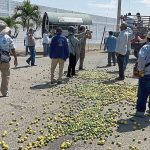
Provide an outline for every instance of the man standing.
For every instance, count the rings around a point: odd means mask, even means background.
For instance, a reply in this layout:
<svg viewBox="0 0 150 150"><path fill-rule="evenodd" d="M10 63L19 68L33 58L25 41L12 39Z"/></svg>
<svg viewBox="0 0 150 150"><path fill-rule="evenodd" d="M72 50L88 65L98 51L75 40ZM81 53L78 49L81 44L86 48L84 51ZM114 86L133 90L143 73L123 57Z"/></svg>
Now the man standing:
<svg viewBox="0 0 150 150"><path fill-rule="evenodd" d="M138 91L138 97L137 101L136 110L135 116L142 117L144 117L144 114L146 109L146 105L147 99L150 94L150 32L148 32L147 37L147 44L142 47L139 52L138 61L138 66L139 74L140 78L139 76Z"/></svg>
<svg viewBox="0 0 150 150"><path fill-rule="evenodd" d="M1 84L1 92L4 97L7 97L8 95L8 87L10 72L10 62L9 64L10 58L10 51L14 57L14 65L17 66L18 62L17 63L17 58L14 46L13 40L8 36L8 32L10 31L10 28L3 24L0 24L0 68L2 81Z"/></svg>
<svg viewBox="0 0 150 150"><path fill-rule="evenodd" d="M66 37L62 36L62 30L61 28L57 28L56 30L56 34L52 39L52 40L50 44L50 58L52 59L51 64L51 84L54 84L54 73L57 65L59 62L59 75L57 84L58 83L62 83L62 77L63 73L64 63L69 56L69 50L67 41Z"/></svg>
<svg viewBox="0 0 150 150"><path fill-rule="evenodd" d="M49 38L49 34L47 30L45 29L44 33L43 34L43 55L45 58L48 54L49 46L50 39Z"/></svg>
<svg viewBox="0 0 150 150"><path fill-rule="evenodd" d="M128 34L126 30L127 29L127 25L126 23L122 23L120 27L121 32L120 33L117 39L116 48L116 53L117 59L119 70L119 77L116 78L116 80L124 80L125 76L124 75L124 68L125 56L127 52L128 40Z"/></svg>
<svg viewBox="0 0 150 150"><path fill-rule="evenodd" d="M108 54L108 62L107 66L111 66L111 59L112 59L114 67L116 64L115 52L116 46L116 38L117 37L113 36L113 32L111 31L109 31L109 37L107 39L105 45L106 43L106 47Z"/></svg>
<svg viewBox="0 0 150 150"><path fill-rule="evenodd" d="M89 39L93 38L92 37L91 32L88 30L84 30L87 29L83 26L82 25L79 29L79 34L75 35L79 38L80 42L80 47L79 58L77 56L77 62L78 60L79 59L80 59L79 66L79 70L83 70L83 64L85 56L86 39L88 38Z"/></svg>
<svg viewBox="0 0 150 150"><path fill-rule="evenodd" d="M30 62L31 62L31 66L36 66L35 63L35 40L38 39L42 39L40 37L38 38L39 37L34 37L34 30L33 29L29 29L29 32L27 34L27 42L28 40L27 44L28 42L28 47L30 51L30 56L26 61L30 66Z"/></svg>
<svg viewBox="0 0 150 150"><path fill-rule="evenodd" d="M129 61L129 57L131 49L131 41L134 37L132 29L129 27L127 27L127 30L126 30L128 34L128 39L127 52L125 56L125 61L124 64L125 62L124 67L125 70Z"/></svg>
<svg viewBox="0 0 150 150"><path fill-rule="evenodd" d="M70 77L75 75L76 58L77 50L78 50L79 40L75 37L74 32L75 34L75 28L72 26L71 25L68 29L69 34L67 38L68 38L69 53L69 63L67 77Z"/></svg>

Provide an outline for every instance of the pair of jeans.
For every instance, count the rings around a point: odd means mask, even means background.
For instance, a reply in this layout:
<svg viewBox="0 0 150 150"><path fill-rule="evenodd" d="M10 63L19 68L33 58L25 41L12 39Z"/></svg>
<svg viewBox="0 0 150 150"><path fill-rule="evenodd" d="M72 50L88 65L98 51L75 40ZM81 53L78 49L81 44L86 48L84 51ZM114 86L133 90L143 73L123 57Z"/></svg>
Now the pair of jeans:
<svg viewBox="0 0 150 150"><path fill-rule="evenodd" d="M75 75L75 71L76 61L76 55L74 55L70 53L69 59L69 63L67 76Z"/></svg>
<svg viewBox="0 0 150 150"><path fill-rule="evenodd" d="M111 65L111 61L112 59L114 66L116 63L116 61L115 52L108 52L108 65Z"/></svg>
<svg viewBox="0 0 150 150"><path fill-rule="evenodd" d="M117 60L119 69L119 77L123 79L125 78L124 73L124 67L125 55L118 54L120 55L117 56Z"/></svg>
<svg viewBox="0 0 150 150"><path fill-rule="evenodd" d="M28 46L30 52L30 56L27 60L27 61L29 64L31 60L31 66L35 65L35 46Z"/></svg>
<svg viewBox="0 0 150 150"><path fill-rule="evenodd" d="M140 77L139 79L138 86L138 92L137 96L138 96L136 107L137 111L141 112L145 112L146 108L147 99L150 94L150 75L145 75L144 77Z"/></svg>
<svg viewBox="0 0 150 150"><path fill-rule="evenodd" d="M48 55L49 48L49 44L43 43L43 55L44 57Z"/></svg>

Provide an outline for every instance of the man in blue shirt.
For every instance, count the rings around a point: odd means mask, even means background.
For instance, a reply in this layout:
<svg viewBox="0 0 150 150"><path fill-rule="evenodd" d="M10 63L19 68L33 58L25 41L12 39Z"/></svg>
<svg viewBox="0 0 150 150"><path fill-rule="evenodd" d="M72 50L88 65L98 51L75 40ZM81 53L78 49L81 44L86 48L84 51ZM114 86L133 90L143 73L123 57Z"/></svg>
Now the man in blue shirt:
<svg viewBox="0 0 150 150"><path fill-rule="evenodd" d="M116 38L117 37L113 36L113 32L111 31L109 31L109 36L106 41L106 46L108 53L108 65L106 66L111 66L111 58L113 62L114 67L116 64L115 50L116 48Z"/></svg>
<svg viewBox="0 0 150 150"><path fill-rule="evenodd" d="M62 30L61 28L57 28L56 31L56 35L53 37L51 42L49 52L50 50L50 58L52 59L51 64L51 84L53 84L55 80L54 79L54 74L57 64L59 64L59 73L58 82L56 83L60 83L62 82L62 78L63 74L64 63L69 56L69 49L66 37L62 36Z"/></svg>
<svg viewBox="0 0 150 150"><path fill-rule="evenodd" d="M140 117L144 117L145 111L146 111L146 107L147 99L150 94L150 32L148 32L147 37L147 44L146 44L140 49L138 59L138 66L139 74L138 91L137 96L136 111L135 116Z"/></svg>

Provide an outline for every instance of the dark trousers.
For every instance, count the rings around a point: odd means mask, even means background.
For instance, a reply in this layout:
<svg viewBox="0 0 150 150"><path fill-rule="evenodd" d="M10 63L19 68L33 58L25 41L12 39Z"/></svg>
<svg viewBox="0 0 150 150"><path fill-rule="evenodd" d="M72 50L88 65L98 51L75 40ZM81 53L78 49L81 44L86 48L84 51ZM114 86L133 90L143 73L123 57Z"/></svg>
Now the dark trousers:
<svg viewBox="0 0 150 150"><path fill-rule="evenodd" d="M24 46L26 47L25 51L26 49L25 55L28 55L28 46Z"/></svg>
<svg viewBox="0 0 150 150"><path fill-rule="evenodd" d="M125 59L125 55L118 54L120 55L117 56L117 60L119 69L119 77L123 79L124 79L124 65Z"/></svg>
<svg viewBox="0 0 150 150"><path fill-rule="evenodd" d="M125 61L124 64L125 62L124 67L125 70L129 61L130 50L129 52L128 50L125 56Z"/></svg>
<svg viewBox="0 0 150 150"><path fill-rule="evenodd" d="M150 75L145 75L144 77L140 77L139 79L138 88L138 97L136 107L137 111L141 112L145 112L146 108L146 105L147 99L150 94ZM148 106L150 105L149 103Z"/></svg>
<svg viewBox="0 0 150 150"><path fill-rule="evenodd" d="M76 61L76 55L70 54L69 59L69 63L67 76L75 75L75 71Z"/></svg>
<svg viewBox="0 0 150 150"><path fill-rule="evenodd" d="M115 52L108 52L108 65L111 65L111 61L112 59L114 66L116 63L116 61Z"/></svg>

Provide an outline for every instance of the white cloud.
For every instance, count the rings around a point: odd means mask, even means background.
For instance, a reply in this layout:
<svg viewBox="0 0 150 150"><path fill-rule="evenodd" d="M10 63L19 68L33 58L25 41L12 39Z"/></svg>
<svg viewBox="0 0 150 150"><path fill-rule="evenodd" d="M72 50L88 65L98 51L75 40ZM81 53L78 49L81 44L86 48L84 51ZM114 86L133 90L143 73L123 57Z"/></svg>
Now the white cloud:
<svg viewBox="0 0 150 150"><path fill-rule="evenodd" d="M89 6L93 7L102 8L112 9L117 8L117 1L115 0L111 0L110 2L106 3L99 3L89 2L88 5Z"/></svg>
<svg viewBox="0 0 150 150"><path fill-rule="evenodd" d="M139 2L146 5L150 5L150 0L140 0Z"/></svg>

